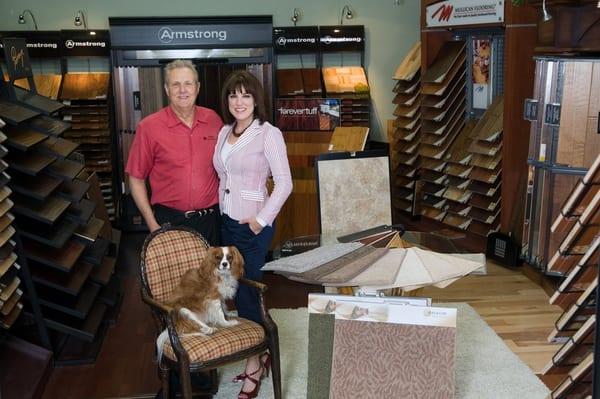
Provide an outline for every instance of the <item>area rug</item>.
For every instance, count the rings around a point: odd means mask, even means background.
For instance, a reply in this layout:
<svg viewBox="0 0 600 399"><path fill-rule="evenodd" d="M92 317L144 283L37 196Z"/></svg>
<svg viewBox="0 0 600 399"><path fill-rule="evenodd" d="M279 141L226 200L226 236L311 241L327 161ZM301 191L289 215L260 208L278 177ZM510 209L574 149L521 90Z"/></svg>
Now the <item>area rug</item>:
<svg viewBox="0 0 600 399"><path fill-rule="evenodd" d="M549 390L535 375L528 366L519 359L504 343L501 339L480 317L472 307L464 303L435 304L436 306L458 308L455 372L456 399L475 399L490 398L505 399L524 398L531 399L544 398L549 394ZM299 309L272 309L271 314L278 326L280 338L282 381L282 394L285 399L306 398L308 315L306 307ZM243 370L243 362L226 366L220 370L221 383L216 398L236 398L241 385L230 382L232 378ZM271 377L262 381L259 398L273 398Z"/></svg>

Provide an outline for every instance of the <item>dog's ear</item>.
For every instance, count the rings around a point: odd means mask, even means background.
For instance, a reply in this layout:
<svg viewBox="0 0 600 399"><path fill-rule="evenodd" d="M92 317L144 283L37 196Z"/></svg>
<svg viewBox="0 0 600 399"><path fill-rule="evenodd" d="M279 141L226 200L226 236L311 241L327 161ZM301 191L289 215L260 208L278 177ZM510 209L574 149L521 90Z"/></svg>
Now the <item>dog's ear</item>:
<svg viewBox="0 0 600 399"><path fill-rule="evenodd" d="M218 247L209 247L204 257L201 261L200 268L205 271L209 271L215 268L218 263L216 258L219 256L220 248Z"/></svg>
<svg viewBox="0 0 600 399"><path fill-rule="evenodd" d="M241 278L244 274L244 260L241 254L237 248L233 246L229 246L229 251L232 255L232 260L231 265L232 269L232 273L236 279Z"/></svg>

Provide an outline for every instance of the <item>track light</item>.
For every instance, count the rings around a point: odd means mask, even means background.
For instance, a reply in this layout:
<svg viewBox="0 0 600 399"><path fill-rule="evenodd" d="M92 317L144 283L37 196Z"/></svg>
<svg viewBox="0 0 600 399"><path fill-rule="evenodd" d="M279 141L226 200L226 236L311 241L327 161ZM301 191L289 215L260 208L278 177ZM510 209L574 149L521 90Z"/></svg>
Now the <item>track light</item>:
<svg viewBox="0 0 600 399"><path fill-rule="evenodd" d="M24 16L26 13L30 15L36 31L38 30L38 28L37 23L33 14L29 9L25 9L18 17L18 23L21 24L25 24L26 22Z"/></svg>
<svg viewBox="0 0 600 399"><path fill-rule="evenodd" d="M82 10L78 10L74 19L74 24L75 26L79 26L83 25L84 29L88 29L86 20L85 15Z"/></svg>
<svg viewBox="0 0 600 399"><path fill-rule="evenodd" d="M341 24L342 26L344 17L346 18L344 19L353 19L354 15L354 11L351 9L349 5L344 5L344 6L342 9L340 17L340 26Z"/></svg>
<svg viewBox="0 0 600 399"><path fill-rule="evenodd" d="M294 8L293 11L293 13L291 17L291 20L294 24L295 27L297 23L301 17L300 11L298 8Z"/></svg>
<svg viewBox="0 0 600 399"><path fill-rule="evenodd" d="M552 15L547 11L546 4L546 0L543 0L542 4L543 20L545 22L550 21L548 20L552 19Z"/></svg>

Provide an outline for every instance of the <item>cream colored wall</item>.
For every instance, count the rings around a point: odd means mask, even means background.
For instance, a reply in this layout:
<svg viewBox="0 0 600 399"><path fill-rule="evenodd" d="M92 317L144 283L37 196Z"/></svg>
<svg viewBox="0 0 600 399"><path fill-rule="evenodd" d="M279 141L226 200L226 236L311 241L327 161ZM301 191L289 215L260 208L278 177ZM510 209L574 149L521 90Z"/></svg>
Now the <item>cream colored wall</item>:
<svg viewBox="0 0 600 399"><path fill-rule="evenodd" d="M341 9L347 4L355 11L355 18L343 24L364 24L366 31L366 57L365 62L371 87L372 101L372 138L379 141L386 141L386 120L393 118L392 89L394 82L391 77L403 56L419 38L419 16L420 2L416 0L372 0L368 1L318 0L259 0L249 1L227 0L84 0L77 1L66 0L1 0L0 30L34 29L27 14L25 17L28 23L24 25L17 24L18 16L24 9L30 9L35 16L40 30L74 29L73 20L78 10L83 10L89 28L107 29L109 16L199 16L240 15L273 15L274 26L288 26L292 24L290 17L294 8L300 8L301 16L298 25L339 25Z"/></svg>

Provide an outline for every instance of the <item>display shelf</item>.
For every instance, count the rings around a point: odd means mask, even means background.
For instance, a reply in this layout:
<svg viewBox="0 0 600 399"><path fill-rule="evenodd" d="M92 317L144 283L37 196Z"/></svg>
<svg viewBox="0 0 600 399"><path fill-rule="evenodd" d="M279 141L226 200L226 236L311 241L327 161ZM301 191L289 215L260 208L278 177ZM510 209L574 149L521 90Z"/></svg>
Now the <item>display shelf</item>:
<svg viewBox="0 0 600 399"><path fill-rule="evenodd" d="M64 315L63 313L53 309L45 309L44 314L45 322L48 328L68 335L87 342L93 342L104 318L105 313L107 309L106 305L96 302L93 306L85 320L80 320L76 318Z"/></svg>
<svg viewBox="0 0 600 399"><path fill-rule="evenodd" d="M0 118L7 122L11 124L16 125L29 119L35 117L40 114L35 111L17 104L8 101L4 99L0 99Z"/></svg>
<svg viewBox="0 0 600 399"><path fill-rule="evenodd" d="M47 224L53 224L67 209L71 203L54 195L51 195L42 201L36 200L26 196L16 193L12 196L15 202L14 208L14 212L37 220Z"/></svg>
<svg viewBox="0 0 600 399"><path fill-rule="evenodd" d="M91 264L82 261L78 261L68 273L57 273L53 270L49 269L46 265L35 262L30 262L31 268L31 274L34 282L41 284L68 294L76 296L80 293L83 286L92 272L93 268Z"/></svg>
<svg viewBox="0 0 600 399"><path fill-rule="evenodd" d="M101 290L101 286L88 281L81 289L77 296L73 296L59 292L46 286L38 286L37 289L39 303L45 307L55 310L78 319L85 319L89 314Z"/></svg>
<svg viewBox="0 0 600 399"><path fill-rule="evenodd" d="M53 156L28 152L24 153L15 151L10 153L5 159L9 164L11 168L20 172L33 176L37 175L41 171L56 161L56 158Z"/></svg>
<svg viewBox="0 0 600 399"><path fill-rule="evenodd" d="M34 176L14 171L10 174L14 177L11 186L15 192L27 197L30 197L42 201L47 199L61 185L61 180L41 174Z"/></svg>
<svg viewBox="0 0 600 399"><path fill-rule="evenodd" d="M59 249L44 245L32 240L23 240L23 245L25 252L24 254L27 258L65 272L71 271L85 249L84 245L73 240L68 241L66 245Z"/></svg>
<svg viewBox="0 0 600 399"><path fill-rule="evenodd" d="M43 115L39 115L27 121L29 127L49 135L58 136L60 135L70 128L70 124L64 122L54 118L47 116Z"/></svg>
<svg viewBox="0 0 600 399"><path fill-rule="evenodd" d="M65 180L73 180L79 173L83 169L84 165L79 162L73 160L67 159L58 159L43 171L51 176L59 178Z"/></svg>
<svg viewBox="0 0 600 399"><path fill-rule="evenodd" d="M19 126L7 126L2 129L7 136L6 145L21 151L26 151L31 147L43 141L48 138L48 135L39 132L30 128Z"/></svg>
<svg viewBox="0 0 600 399"><path fill-rule="evenodd" d="M16 224L22 236L31 239L40 243L46 245L59 249L64 247L67 242L73 235L75 231L78 227L78 223L63 217L58 219L51 225L39 225L41 224L33 219L23 216L18 219Z"/></svg>
<svg viewBox="0 0 600 399"><path fill-rule="evenodd" d="M101 264L95 266L90 276L90 279L95 282L102 285L107 285L110 281L115 269L116 263L116 258L109 256L105 256L103 259Z"/></svg>
<svg viewBox="0 0 600 399"><path fill-rule="evenodd" d="M67 157L79 147L79 144L59 137L49 137L40 143L36 148L39 152L53 156L61 158Z"/></svg>
<svg viewBox="0 0 600 399"><path fill-rule="evenodd" d="M19 87L13 86L14 93L16 101L17 101L27 107L31 108L35 111L42 113L46 115L50 115L58 111L65 106L62 103L52 100L46 97L30 91Z"/></svg>

